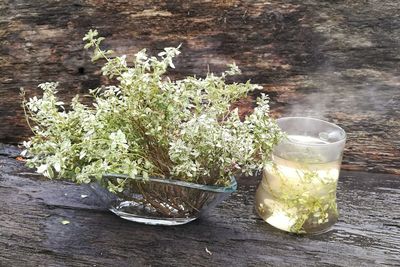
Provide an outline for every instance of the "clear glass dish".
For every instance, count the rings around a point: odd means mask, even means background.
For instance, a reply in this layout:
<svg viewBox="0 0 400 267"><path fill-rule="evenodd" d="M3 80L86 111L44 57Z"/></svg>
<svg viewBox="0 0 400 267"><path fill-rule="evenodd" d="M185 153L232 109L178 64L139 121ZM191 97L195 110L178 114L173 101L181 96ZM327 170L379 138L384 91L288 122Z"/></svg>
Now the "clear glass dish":
<svg viewBox="0 0 400 267"><path fill-rule="evenodd" d="M194 220L226 199L232 192L236 191L237 185L235 178L231 177L230 185L225 187L221 186L203 185L175 180L156 178L150 178L146 179L139 177L134 179L128 178L123 191L114 193L107 190L103 185L115 179L124 179L128 176L109 174L104 176L100 183L92 183L90 186L103 203L115 214L124 219L140 223L155 225L179 225L187 223Z"/></svg>

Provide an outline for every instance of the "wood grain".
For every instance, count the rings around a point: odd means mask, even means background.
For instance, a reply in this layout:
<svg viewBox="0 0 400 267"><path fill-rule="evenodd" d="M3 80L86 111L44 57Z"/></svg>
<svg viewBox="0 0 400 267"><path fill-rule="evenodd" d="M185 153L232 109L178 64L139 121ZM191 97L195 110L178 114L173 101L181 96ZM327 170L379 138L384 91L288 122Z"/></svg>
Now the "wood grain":
<svg viewBox="0 0 400 267"><path fill-rule="evenodd" d="M182 43L182 54L176 62L177 69L170 73L175 77L191 74L204 75L209 67L212 72L221 72L228 63L235 61L243 70L243 75L237 80L244 81L249 79L262 85L271 98L272 112L276 117L290 115L320 117L339 124L349 133L343 168L347 169L400 174L399 72L400 48L400 2L387 0L333 1L307 0L237 1L231 0L209 1L131 1L76 0L60 1L38 0L2 0L0 7L0 142L15 143L27 138L30 134L23 117L18 94L20 87L24 87L30 95L40 94L36 86L43 81L60 81L61 87L60 98L68 100L77 93L84 94L90 89L108 82L99 76L99 66L91 64L89 54L82 49L82 35L94 26L108 39L105 44L118 52L131 56L141 48L148 47L151 53L156 53L165 46L175 46ZM254 106L254 98L261 92L256 92L253 96L240 102L244 114Z"/></svg>
<svg viewBox="0 0 400 267"><path fill-rule="evenodd" d="M23 162L13 159L19 153L15 147L2 145L0 149L0 241L0 266L195 266L396 266L400 265L400 181L399 176L387 174L375 174L363 172L341 172L338 192L338 201L340 216L338 223L327 233L315 236L297 236L278 231L269 226L256 215L253 207L255 190L260 177L240 177L238 191L207 216L186 225L175 227L162 227L141 225L123 220L112 214L101 205L87 186L47 180L39 176L30 174L33 171L23 166ZM66 225L62 224L63 219L71 222ZM81 198L82 193L89 197Z"/></svg>

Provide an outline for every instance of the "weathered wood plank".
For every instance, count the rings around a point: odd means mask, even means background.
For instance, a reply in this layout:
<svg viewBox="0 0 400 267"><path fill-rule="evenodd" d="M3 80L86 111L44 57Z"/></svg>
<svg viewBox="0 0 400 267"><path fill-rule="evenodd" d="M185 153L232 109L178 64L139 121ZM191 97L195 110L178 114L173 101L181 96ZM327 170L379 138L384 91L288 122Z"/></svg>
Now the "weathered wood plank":
<svg viewBox="0 0 400 267"><path fill-rule="evenodd" d="M5 0L0 3L0 142L18 142L30 135L23 117L18 98L19 87L24 86L31 95L37 93L36 84L46 81L60 81L62 89L60 94L63 99L67 100L77 93L82 94L104 82L99 76L99 68L91 64L88 54L82 48L81 38L89 28L96 27L109 39L106 43L117 51L131 56L141 48L148 47L153 53L165 46L182 44L183 53L176 64L177 68L172 74L177 77L189 74L203 75L209 66L213 72L220 72L227 63L234 61L243 69L242 81L249 79L264 86L264 91L270 93L272 100L272 111L276 116L293 115L322 117L342 125L349 134L343 168L350 170L400 173L399 101L400 19L400 2L387 0L343 1L297 0L248 1L133 1L72 0L64 1L32 0ZM251 106L256 95L241 102L244 111Z"/></svg>
<svg viewBox="0 0 400 267"><path fill-rule="evenodd" d="M7 146L0 149L0 232L0 266L264 266L399 266L400 260L400 177L395 175L360 172L342 172L339 185L338 200L340 211L340 221L326 234L314 236L299 236L283 233L269 226L256 216L253 208L254 196L259 177L240 178L238 192L207 216L189 224L177 227L165 227L147 226L126 221L113 215L101 206L87 186L80 186L58 181L51 181L25 173L33 172L13 157L17 154L15 148ZM71 224L63 225L61 220L69 220ZM87 194L88 198L81 198L81 194ZM206 248L213 254L208 255Z"/></svg>

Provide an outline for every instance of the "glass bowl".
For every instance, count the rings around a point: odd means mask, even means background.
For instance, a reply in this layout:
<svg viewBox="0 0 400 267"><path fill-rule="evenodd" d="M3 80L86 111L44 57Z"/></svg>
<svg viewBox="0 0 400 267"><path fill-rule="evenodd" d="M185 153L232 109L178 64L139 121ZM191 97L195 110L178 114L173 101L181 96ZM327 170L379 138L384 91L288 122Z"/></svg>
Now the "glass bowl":
<svg viewBox="0 0 400 267"><path fill-rule="evenodd" d="M204 185L175 180L158 178L151 178L145 179L141 177L137 177L134 179L124 175L107 174L103 176L102 180L97 183L91 183L90 186L94 192L109 209L111 211L120 217L127 220L152 225L179 225L187 223L196 219L226 199L232 192L236 191L237 185L235 178L231 177L229 186L222 186ZM122 192L113 193L104 187L109 183L117 179L126 179L126 183Z"/></svg>

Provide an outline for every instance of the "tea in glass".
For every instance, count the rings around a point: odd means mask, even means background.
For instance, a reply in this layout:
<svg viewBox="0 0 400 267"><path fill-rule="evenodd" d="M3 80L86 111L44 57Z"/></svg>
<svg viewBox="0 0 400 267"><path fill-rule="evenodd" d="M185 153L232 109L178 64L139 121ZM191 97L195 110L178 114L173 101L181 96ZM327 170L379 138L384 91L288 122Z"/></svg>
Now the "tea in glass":
<svg viewBox="0 0 400 267"><path fill-rule="evenodd" d="M276 120L278 124L286 134L285 138L273 151L271 163L264 168L263 177L256 194L256 209L261 218L276 228L293 233L317 233L325 231L337 221L338 215L336 200L336 191L344 145L346 136L344 130L333 124L316 119L299 117L289 117Z"/></svg>

